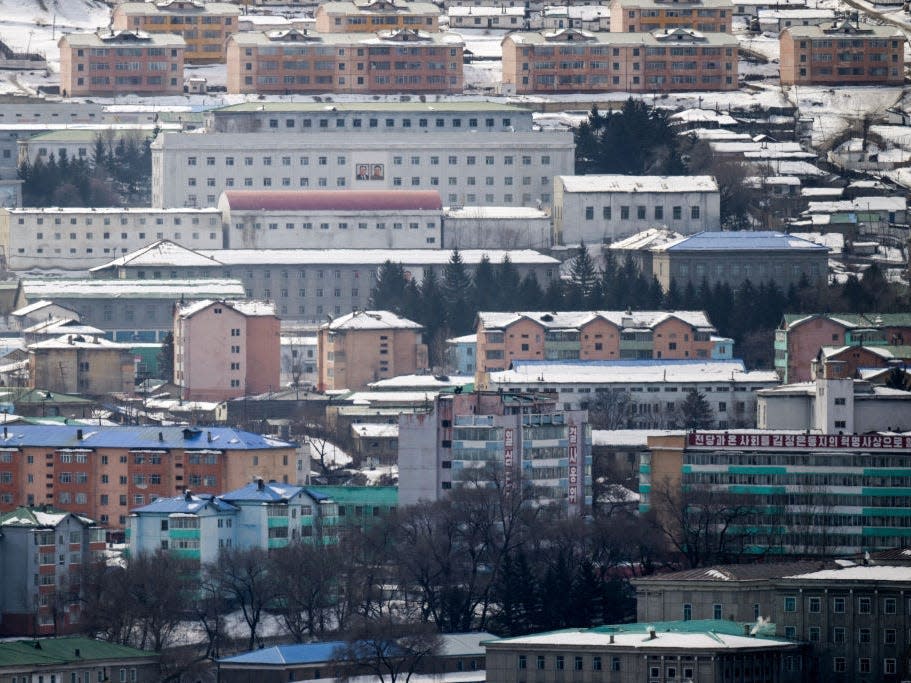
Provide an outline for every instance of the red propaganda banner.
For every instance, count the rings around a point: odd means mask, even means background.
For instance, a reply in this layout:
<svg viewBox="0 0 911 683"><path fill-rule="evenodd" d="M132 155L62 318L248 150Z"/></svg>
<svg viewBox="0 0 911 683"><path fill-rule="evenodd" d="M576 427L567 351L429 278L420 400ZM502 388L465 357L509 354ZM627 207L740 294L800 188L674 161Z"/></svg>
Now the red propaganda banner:
<svg viewBox="0 0 911 683"><path fill-rule="evenodd" d="M871 450L884 450L911 449L911 436L903 435L882 435L874 434L856 435L812 434L748 433L710 433L690 432L688 436L688 445L692 447L723 448L769 448Z"/></svg>
<svg viewBox="0 0 911 683"><path fill-rule="evenodd" d="M511 490L512 482L512 471L514 463L514 457L513 453L514 443L514 430L511 428L504 429L504 486L506 491Z"/></svg>
<svg viewBox="0 0 911 683"><path fill-rule="evenodd" d="M568 503L571 505L578 505L578 500L579 467L578 444L578 429L576 425L570 425L568 430L569 442L569 460Z"/></svg>

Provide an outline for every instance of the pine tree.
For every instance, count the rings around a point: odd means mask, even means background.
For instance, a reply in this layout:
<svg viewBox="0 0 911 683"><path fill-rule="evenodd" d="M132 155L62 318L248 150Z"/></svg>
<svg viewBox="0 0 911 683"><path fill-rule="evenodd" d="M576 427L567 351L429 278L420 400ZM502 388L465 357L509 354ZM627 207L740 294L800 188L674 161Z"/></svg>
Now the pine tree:
<svg viewBox="0 0 911 683"><path fill-rule="evenodd" d="M473 285L472 289L474 294L474 310L479 311L490 311L495 310L497 298L497 277L493 266L487 254L484 254L473 275Z"/></svg>
<svg viewBox="0 0 911 683"><path fill-rule="evenodd" d="M497 292L496 301L496 310L501 311L516 310L517 302L520 295L520 277L517 269L509 257L507 252L499 265L497 274L496 283Z"/></svg>
<svg viewBox="0 0 911 683"><path fill-rule="evenodd" d="M571 310L590 310L593 295L596 291L599 276L595 265L583 240L578 248L575 255L570 263L570 269L569 285L565 294L566 306Z"/></svg>
<svg viewBox="0 0 911 683"><path fill-rule="evenodd" d="M564 298L564 286L562 280L558 277L553 277L550 281L542 299L544 305L543 308L550 311L559 311L566 310Z"/></svg>
<svg viewBox="0 0 911 683"><path fill-rule="evenodd" d="M168 332L162 343L161 348L157 356L158 378L163 379L170 382L174 381L173 373L174 369L174 354L175 350L173 333Z"/></svg>
<svg viewBox="0 0 911 683"><path fill-rule="evenodd" d="M538 281L534 271L530 270L522 280L519 287L515 303L506 302L501 310L534 310L540 308L544 299L544 293Z"/></svg>
<svg viewBox="0 0 911 683"><path fill-rule="evenodd" d="M405 306L405 293L406 281L403 267L401 263L394 263L390 260L386 260L378 271L376 282L370 293L369 300L369 307L374 310L387 310L400 314L404 314Z"/></svg>
<svg viewBox="0 0 911 683"><path fill-rule="evenodd" d="M450 258L444 269L442 288L442 295L446 313L446 322L451 334L467 334L473 325L475 313L471 305L474 298L471 280L463 261L457 248L452 253Z"/></svg>
<svg viewBox="0 0 911 683"><path fill-rule="evenodd" d="M677 283L676 279L671 279L669 283L667 291L665 292L662 306L665 310L672 311L680 310L682 307L682 294Z"/></svg>
<svg viewBox="0 0 911 683"><path fill-rule="evenodd" d="M690 390L686 398L682 404L681 409L686 429L703 429L710 428L714 422L712 410L704 394L695 390Z"/></svg>

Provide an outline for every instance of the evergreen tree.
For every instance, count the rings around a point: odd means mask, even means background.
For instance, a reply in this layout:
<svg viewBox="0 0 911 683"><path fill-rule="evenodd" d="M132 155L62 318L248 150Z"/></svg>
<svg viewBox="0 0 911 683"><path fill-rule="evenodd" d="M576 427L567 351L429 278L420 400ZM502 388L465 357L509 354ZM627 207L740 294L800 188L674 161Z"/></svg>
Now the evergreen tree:
<svg viewBox="0 0 911 683"><path fill-rule="evenodd" d="M371 290L369 298L369 307L374 310L388 310L404 316L405 308L405 292L406 282L404 269L401 263L395 263L387 259L380 268L377 274L377 278L374 286Z"/></svg>
<svg viewBox="0 0 911 683"><path fill-rule="evenodd" d="M442 295L446 313L446 322L450 333L456 335L469 333L474 322L475 312L472 306L474 298L471 279L463 262L460 252L456 248L452 253L449 260L444 269L442 288Z"/></svg>
<svg viewBox="0 0 911 683"><path fill-rule="evenodd" d="M597 270L585 244L583 240L578 248L575 255L570 263L570 272L569 283L565 296L565 305L568 310L590 310L593 294L597 292L598 275Z"/></svg>
<svg viewBox="0 0 911 683"><path fill-rule="evenodd" d="M665 310L674 311L682 309L682 297L683 297L676 280L672 278L669 283L668 290L665 292L662 306Z"/></svg>
<svg viewBox="0 0 911 683"><path fill-rule="evenodd" d="M690 390L681 407L681 412L683 416L685 427L688 429L704 429L709 428L713 425L714 417L710 406L704 394L695 390Z"/></svg>
<svg viewBox="0 0 911 683"><path fill-rule="evenodd" d="M496 282L497 295L496 298L496 310L501 311L517 310L517 306L520 295L520 288L521 284L518 270L512 262L507 252L499 266Z"/></svg>
<svg viewBox="0 0 911 683"><path fill-rule="evenodd" d="M562 280L558 277L553 277L549 283L543 297L544 309L551 311L559 311L566 310L564 306L564 286Z"/></svg>
<svg viewBox="0 0 911 683"><path fill-rule="evenodd" d="M497 292L497 279L495 271L487 254L484 254L473 275L474 310L479 311L491 311L496 310Z"/></svg>
<svg viewBox="0 0 911 683"><path fill-rule="evenodd" d="M541 308L545 297L534 271L530 270L520 283L516 303L504 306L502 310L533 310Z"/></svg>
<svg viewBox="0 0 911 683"><path fill-rule="evenodd" d="M163 379L170 382L174 382L174 354L175 350L173 333L168 332L162 343L162 345L157 357L158 378Z"/></svg>

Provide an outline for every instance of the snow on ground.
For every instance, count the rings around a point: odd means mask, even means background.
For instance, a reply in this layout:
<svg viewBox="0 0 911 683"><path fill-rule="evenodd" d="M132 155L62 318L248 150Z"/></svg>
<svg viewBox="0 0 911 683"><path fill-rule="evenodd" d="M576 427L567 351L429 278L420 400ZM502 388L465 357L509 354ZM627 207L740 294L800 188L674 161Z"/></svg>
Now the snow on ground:
<svg viewBox="0 0 911 683"><path fill-rule="evenodd" d="M479 57L487 59L500 59L502 55L501 43L507 32L484 29L463 29L452 29L451 32L460 35L465 44L465 49L471 52L475 57Z"/></svg>
<svg viewBox="0 0 911 683"><path fill-rule="evenodd" d="M851 124L860 122L867 113L882 115L889 108L899 103L902 97L902 88L878 86L852 87L793 86L787 90L788 99L799 106L802 116L813 118L813 144L818 145L830 139L841 132Z"/></svg>
<svg viewBox="0 0 911 683"><path fill-rule="evenodd" d="M478 61L465 64L463 70L465 88L485 88L498 89L502 80L502 65L500 61Z"/></svg>
<svg viewBox="0 0 911 683"><path fill-rule="evenodd" d="M743 34L737 36L741 47L746 50L760 54L769 60L777 62L780 54L778 37L764 34L757 35L753 34Z"/></svg>
<svg viewBox="0 0 911 683"><path fill-rule="evenodd" d="M0 28L0 38L16 51L26 51L44 54L55 72L59 70L59 52L57 42L63 34L78 31L92 30L109 24L111 9L107 4L93 0L54 0L48 3L32 0L0 0L0 17L2 21Z"/></svg>

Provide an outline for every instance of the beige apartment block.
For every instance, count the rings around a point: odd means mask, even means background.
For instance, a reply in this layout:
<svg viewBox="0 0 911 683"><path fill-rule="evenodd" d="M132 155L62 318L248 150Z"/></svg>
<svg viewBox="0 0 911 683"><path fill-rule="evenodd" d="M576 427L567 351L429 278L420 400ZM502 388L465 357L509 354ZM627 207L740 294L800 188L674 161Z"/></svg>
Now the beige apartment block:
<svg viewBox="0 0 911 683"><path fill-rule="evenodd" d="M318 338L318 391L340 389L358 390L367 389L370 383L395 376L411 374L428 367L427 347L422 341L423 326L388 311L354 311L321 326Z"/></svg>
<svg viewBox="0 0 911 683"><path fill-rule="evenodd" d="M113 342L102 337L76 334L70 334L32 344L28 347L29 387L60 393L100 395L115 392L132 392L134 388L135 364L130 344Z"/></svg>
<svg viewBox="0 0 911 683"><path fill-rule="evenodd" d="M610 12L611 32L647 32L671 30L678 28L689 29L705 32L732 32L733 3L729 0L612 0Z"/></svg>
<svg viewBox="0 0 911 683"><path fill-rule="evenodd" d="M381 31L369 36L358 33L310 33L296 29L262 32L245 32L231 36L227 42L227 85L229 93L420 93L461 93L463 85L463 41L455 34L420 31L408 28Z"/></svg>
<svg viewBox="0 0 911 683"><path fill-rule="evenodd" d="M861 26L847 21L826 26L796 26L785 29L780 35L780 76L782 85L843 85L878 84L901 85L904 79L904 54L906 39L901 31L893 26L865 24Z"/></svg>
<svg viewBox="0 0 911 683"><path fill-rule="evenodd" d="M621 91L649 93L718 90L735 90L738 86L738 41L727 33L705 33L688 29L676 28L654 33L594 33L575 29L507 34L502 43L503 71L503 90L517 94Z"/></svg>
<svg viewBox="0 0 911 683"><path fill-rule="evenodd" d="M434 32L439 30L440 9L432 2L411 2L407 0L353 0L324 2L317 7L315 14L315 22L316 30L321 33L370 33L382 30L410 29Z"/></svg>
<svg viewBox="0 0 911 683"><path fill-rule="evenodd" d="M111 20L113 30L139 30L151 33L177 34L183 36L187 46L185 58L188 63L222 63L226 60L224 48L227 37L238 30L238 18L241 13L241 7L232 3L214 2L205 3L194 0L165 0L158 2L123 2L114 8Z"/></svg>
<svg viewBox="0 0 911 683"><path fill-rule="evenodd" d="M100 30L94 33L73 33L65 35L59 40L61 93L65 97L94 96L110 96L120 94L155 95L183 94L183 72L186 43L179 34L153 34L138 30L126 30L116 31Z"/></svg>

